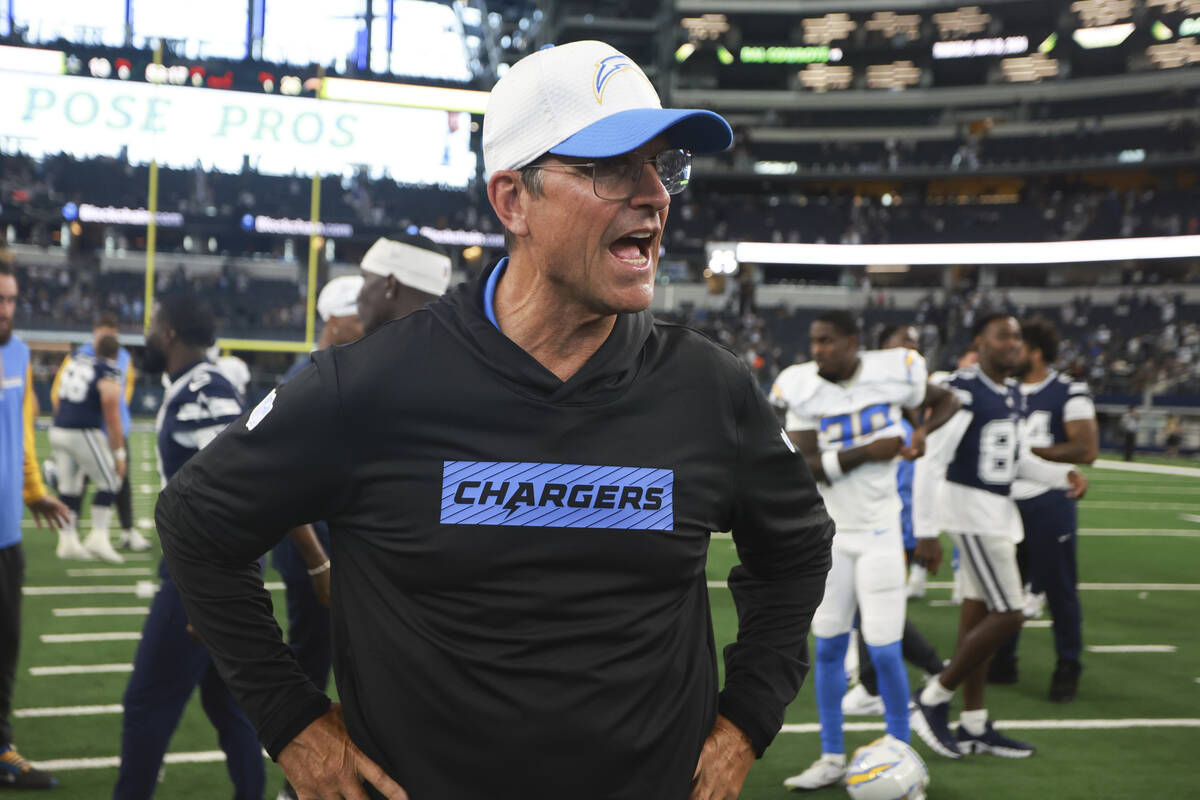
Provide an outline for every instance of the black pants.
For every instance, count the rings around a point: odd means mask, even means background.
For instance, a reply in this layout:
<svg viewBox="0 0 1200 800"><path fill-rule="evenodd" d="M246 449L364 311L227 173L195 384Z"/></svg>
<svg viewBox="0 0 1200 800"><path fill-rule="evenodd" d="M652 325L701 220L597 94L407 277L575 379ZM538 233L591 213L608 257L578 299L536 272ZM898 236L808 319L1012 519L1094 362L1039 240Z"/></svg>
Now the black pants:
<svg viewBox="0 0 1200 800"><path fill-rule="evenodd" d="M119 523L122 530L132 530L134 522L133 517L131 482L130 477L132 472L131 455L127 436L124 441L124 445L127 455L126 462L127 466L126 474L116 497L116 504Z"/></svg>
<svg viewBox="0 0 1200 800"><path fill-rule="evenodd" d="M11 713L13 690L17 667L22 595L25 561L22 544L18 543L0 550L0 749L12 743Z"/></svg>
<svg viewBox="0 0 1200 800"><path fill-rule="evenodd" d="M1124 461L1132 461L1136 448L1136 432L1126 432L1124 438Z"/></svg>
<svg viewBox="0 0 1200 800"><path fill-rule="evenodd" d="M942 662L934 646L906 619L901 643L903 656L905 660L932 675L939 674L943 667ZM858 639L859 657L859 679L866 690L873 695L879 695L875 669L864 639L860 634Z"/></svg>
<svg viewBox="0 0 1200 800"><path fill-rule="evenodd" d="M1025 529L1023 548L1025 560L1022 566L1022 577L1030 583L1032 592L1043 593L1052 619L1056 656L1059 661L1079 662L1082 651L1082 613L1078 590L1077 541L1077 504L1061 490L1052 490L1033 498L1017 502ZM996 652L993 662L1016 664L1019 632Z"/></svg>

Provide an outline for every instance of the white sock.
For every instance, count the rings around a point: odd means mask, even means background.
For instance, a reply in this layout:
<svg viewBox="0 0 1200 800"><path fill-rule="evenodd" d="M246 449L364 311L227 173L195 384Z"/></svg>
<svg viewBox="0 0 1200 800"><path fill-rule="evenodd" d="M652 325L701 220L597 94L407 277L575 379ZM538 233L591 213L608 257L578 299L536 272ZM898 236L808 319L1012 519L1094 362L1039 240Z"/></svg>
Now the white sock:
<svg viewBox="0 0 1200 800"><path fill-rule="evenodd" d="M60 542L73 541L78 542L78 533L72 521L71 525L65 525L58 530L58 537Z"/></svg>
<svg viewBox="0 0 1200 800"><path fill-rule="evenodd" d="M981 709L977 710L963 710L960 714L960 722L967 732L973 736L977 736L981 735L985 732L988 719L988 713L986 709Z"/></svg>
<svg viewBox="0 0 1200 800"><path fill-rule="evenodd" d="M827 753L823 752L821 756L821 760L827 761L835 764L840 767L844 767L846 763L846 757L844 753Z"/></svg>
<svg viewBox="0 0 1200 800"><path fill-rule="evenodd" d="M944 687L936 677L927 683L921 694L920 699L922 704L930 706L934 706L949 702L954 697L954 691Z"/></svg>
<svg viewBox="0 0 1200 800"><path fill-rule="evenodd" d="M111 506L93 506L91 510L92 524L92 528L91 537L102 538L107 538L110 524L112 511Z"/></svg>

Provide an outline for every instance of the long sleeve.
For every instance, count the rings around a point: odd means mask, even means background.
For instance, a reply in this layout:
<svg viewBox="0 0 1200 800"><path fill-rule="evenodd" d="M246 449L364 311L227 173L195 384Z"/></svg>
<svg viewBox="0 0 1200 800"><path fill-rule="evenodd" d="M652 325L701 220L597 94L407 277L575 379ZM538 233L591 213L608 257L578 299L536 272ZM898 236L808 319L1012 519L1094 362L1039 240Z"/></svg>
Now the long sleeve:
<svg viewBox="0 0 1200 800"><path fill-rule="evenodd" d="M970 425L973 416L970 411L960 409L947 423L927 436L925 454L914 462L912 494L912 517L913 535L917 538L937 538L939 531L936 515L938 489L943 481L949 464L953 459L963 435Z"/></svg>
<svg viewBox="0 0 1200 800"><path fill-rule="evenodd" d="M255 561L298 524L331 517L345 505L349 471L333 357L321 357L316 364L265 399L257 408L233 423L180 469L161 493L155 514L166 563L181 592L189 618L209 649L226 684L257 729L272 758L305 727L328 709L329 699L308 680L284 642Z"/></svg>
<svg viewBox="0 0 1200 800"><path fill-rule="evenodd" d="M1069 487L1067 476L1074 467L1070 464L1062 464L1050 462L1040 458L1031 452L1027 444L1022 443L1017 462L1017 477L1035 481L1060 489Z"/></svg>
<svg viewBox="0 0 1200 800"><path fill-rule="evenodd" d="M799 690L808 669L806 642L812 617L824 593L825 578L831 564L831 543L835 526L826 511L811 474L802 457L790 446L766 400L745 374L746 391L738 421L740 447L735 504L732 521L733 538L741 563L730 572L728 583L736 605L739 625L737 640L725 648L726 677L718 709L748 736L760 756L781 728L787 706Z"/></svg>
<svg viewBox="0 0 1200 800"><path fill-rule="evenodd" d="M25 392L22 411L23 421L22 425L24 442L23 482L23 500L26 505L37 502L46 496L47 492L42 479L40 466L36 451L34 424L37 408L37 403L33 388L32 366L27 366L25 382Z"/></svg>

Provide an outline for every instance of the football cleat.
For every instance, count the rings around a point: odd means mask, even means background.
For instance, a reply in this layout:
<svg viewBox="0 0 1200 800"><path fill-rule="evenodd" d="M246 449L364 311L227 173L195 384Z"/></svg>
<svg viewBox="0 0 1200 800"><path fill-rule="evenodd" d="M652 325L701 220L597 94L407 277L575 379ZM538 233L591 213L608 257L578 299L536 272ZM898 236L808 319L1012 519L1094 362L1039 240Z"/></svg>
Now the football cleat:
<svg viewBox="0 0 1200 800"><path fill-rule="evenodd" d="M923 800L929 783L929 772L922 759L909 745L890 735L886 735L855 751L845 776L846 789L852 800Z"/></svg>
<svg viewBox="0 0 1200 800"><path fill-rule="evenodd" d="M27 760L19 754L14 745L9 745L0 750L0 787L20 789L50 789L57 785L56 779L48 773L37 769Z"/></svg>
<svg viewBox="0 0 1200 800"><path fill-rule="evenodd" d="M937 754L948 758L957 759L962 757L962 753L954 736L950 730L948 720L949 702L931 706L923 704L920 699L921 691L919 688L914 694L909 706L911 730L917 733L927 746Z"/></svg>
<svg viewBox="0 0 1200 800"><path fill-rule="evenodd" d="M881 715L885 712L883 702L880 696L870 694L863 684L859 683L846 692L842 700L842 710L844 715L851 716L870 716Z"/></svg>
<svg viewBox="0 0 1200 800"><path fill-rule="evenodd" d="M58 493L57 474L56 463L52 459L48 459L42 462L42 470L43 480L47 488L54 493Z"/></svg>
<svg viewBox="0 0 1200 800"><path fill-rule="evenodd" d="M906 596L909 598L923 598L926 594L928 575L926 568L918 564L913 564L910 568L908 578L906 585Z"/></svg>
<svg viewBox="0 0 1200 800"><path fill-rule="evenodd" d="M1074 700L1077 693L1079 678L1083 668L1078 661L1059 661L1053 674L1049 694L1049 700L1056 702L1070 702Z"/></svg>
<svg viewBox="0 0 1200 800"><path fill-rule="evenodd" d="M1033 593L1031 584L1026 584L1022 604L1022 610L1023 614L1026 619L1038 619L1043 616L1046 599L1045 593Z"/></svg>
<svg viewBox="0 0 1200 800"><path fill-rule="evenodd" d="M62 560L68 560L91 561L93 557L79 540L77 532L73 530L60 530L58 542L56 549L56 556Z"/></svg>
<svg viewBox="0 0 1200 800"><path fill-rule="evenodd" d="M109 563L118 564L124 563L124 558L114 549L106 531L94 530L83 542L84 549L95 558Z"/></svg>
<svg viewBox="0 0 1200 800"><path fill-rule="evenodd" d="M996 731L991 721L987 721L984 733L977 736L966 731L965 726L960 724L957 729L957 741L961 751L966 753L991 754L1007 758L1025 758L1034 754L1035 749L1032 745L1012 739Z"/></svg>
<svg viewBox="0 0 1200 800"><path fill-rule="evenodd" d="M845 759L844 755L821 754L823 755L802 773L785 779L784 786L789 789L807 791L819 789L837 784L841 782L846 773Z"/></svg>
<svg viewBox="0 0 1200 800"><path fill-rule="evenodd" d="M151 549L153 545L151 541L144 536L139 531L132 529L121 531L117 540L116 547L134 552L143 552Z"/></svg>

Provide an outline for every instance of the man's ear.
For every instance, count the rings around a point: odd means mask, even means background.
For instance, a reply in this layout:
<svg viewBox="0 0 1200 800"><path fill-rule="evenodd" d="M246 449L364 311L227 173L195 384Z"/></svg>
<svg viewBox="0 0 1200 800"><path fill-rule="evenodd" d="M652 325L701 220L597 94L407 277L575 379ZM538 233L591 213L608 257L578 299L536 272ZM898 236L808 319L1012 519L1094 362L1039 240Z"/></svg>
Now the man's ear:
<svg viewBox="0 0 1200 800"><path fill-rule="evenodd" d="M529 231L527 216L527 206L530 196L521 179L519 171L514 170L502 170L492 175L488 183L488 198L500 222L509 232L518 237L528 235Z"/></svg>

